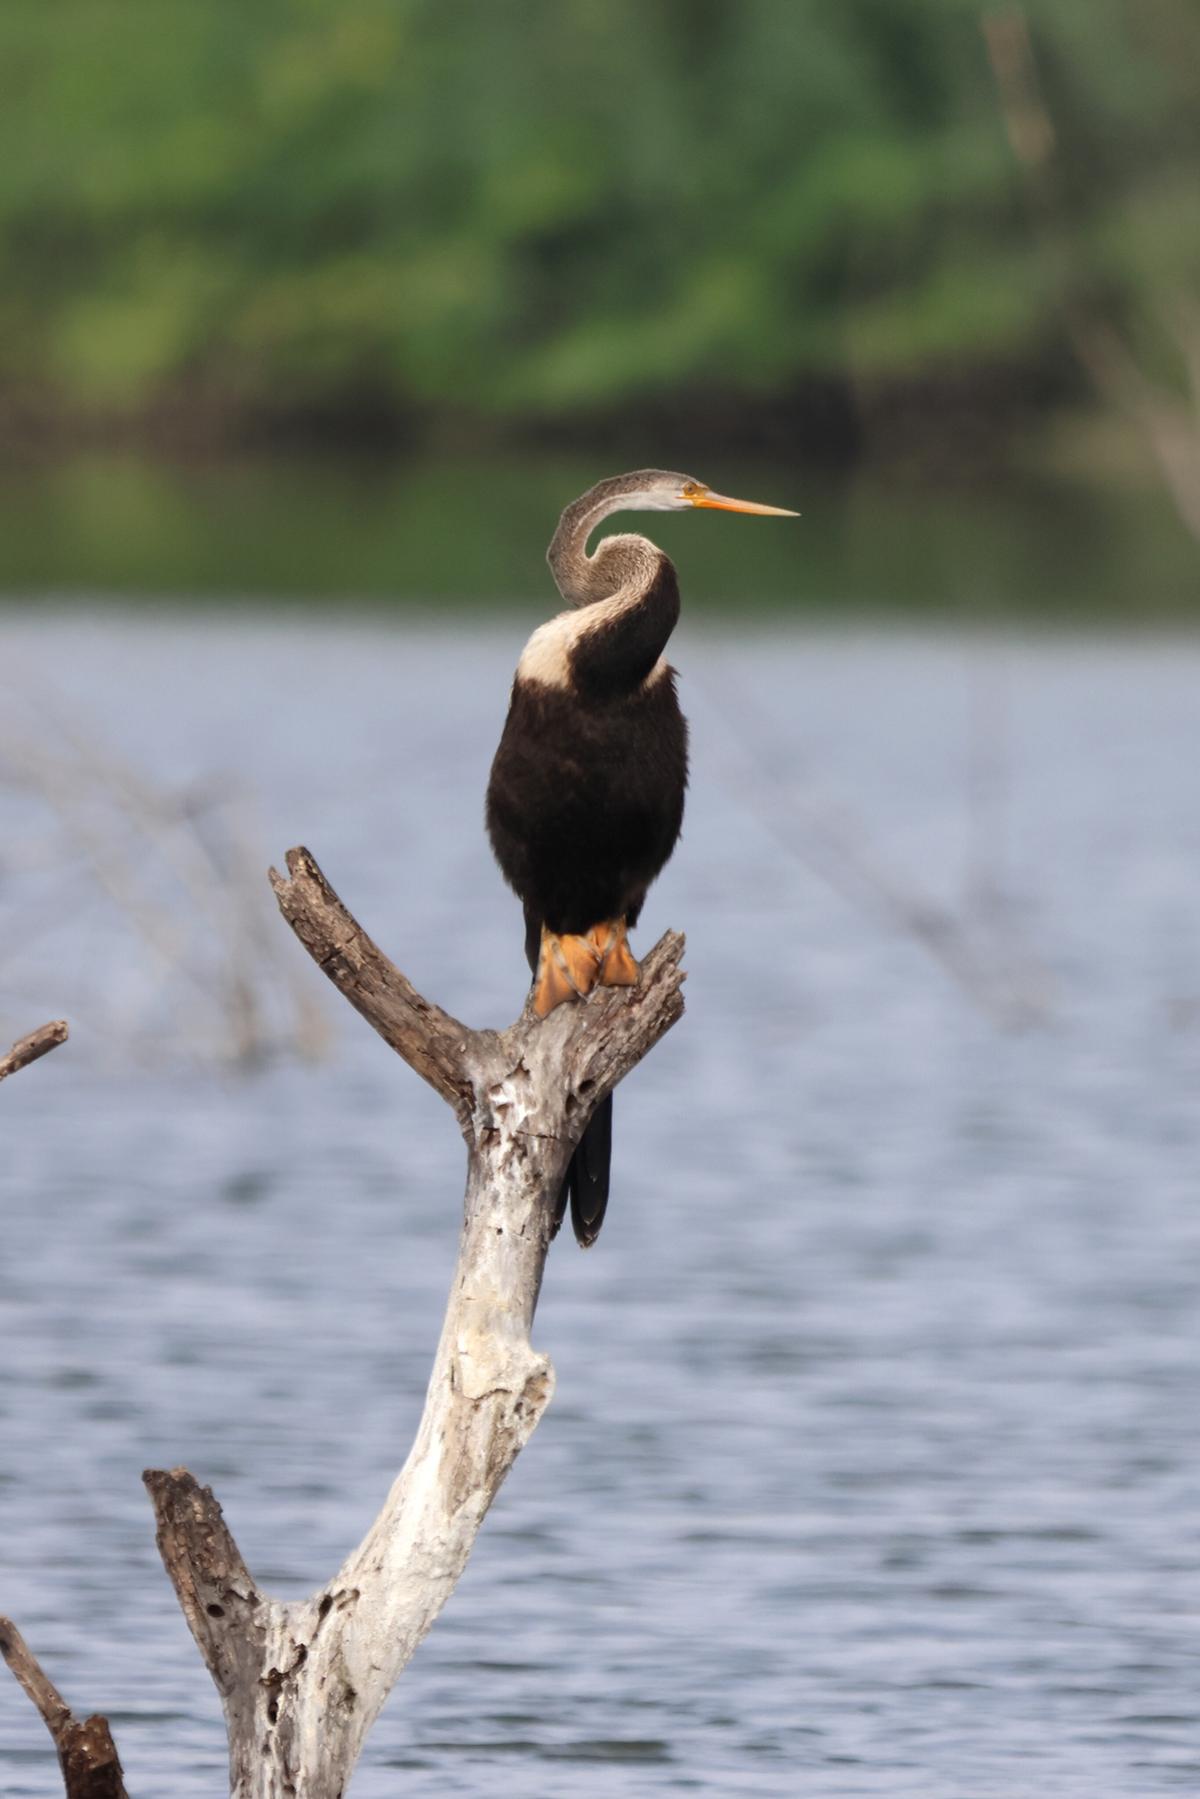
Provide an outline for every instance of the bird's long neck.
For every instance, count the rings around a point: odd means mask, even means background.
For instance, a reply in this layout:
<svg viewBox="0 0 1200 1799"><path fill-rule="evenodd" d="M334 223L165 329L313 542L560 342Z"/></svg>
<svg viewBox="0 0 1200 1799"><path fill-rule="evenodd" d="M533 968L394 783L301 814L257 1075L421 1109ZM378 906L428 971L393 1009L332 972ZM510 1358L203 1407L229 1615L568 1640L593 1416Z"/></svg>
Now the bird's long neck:
<svg viewBox="0 0 1200 1799"><path fill-rule="evenodd" d="M679 599L674 567L664 553L644 535L624 534L604 538L591 556L587 549L588 538L599 523L628 503L624 484L604 482L565 509L548 551L548 560L561 593L578 611L556 619L570 682L584 697L602 699L636 689L654 670L679 615Z"/></svg>
<svg viewBox="0 0 1200 1799"><path fill-rule="evenodd" d="M565 508L547 551L547 558L556 583L564 599L575 606L585 606L610 595L614 590L611 578L620 571L606 567L602 572L598 565L600 555L589 556L587 546L591 534L605 518L620 510L626 502L624 484L618 479L599 483Z"/></svg>
<svg viewBox="0 0 1200 1799"><path fill-rule="evenodd" d="M653 675L681 611L675 569L665 554L643 536L622 536L605 539L593 560L610 591L566 618L575 626L568 659L575 688L583 697L602 701L635 691Z"/></svg>

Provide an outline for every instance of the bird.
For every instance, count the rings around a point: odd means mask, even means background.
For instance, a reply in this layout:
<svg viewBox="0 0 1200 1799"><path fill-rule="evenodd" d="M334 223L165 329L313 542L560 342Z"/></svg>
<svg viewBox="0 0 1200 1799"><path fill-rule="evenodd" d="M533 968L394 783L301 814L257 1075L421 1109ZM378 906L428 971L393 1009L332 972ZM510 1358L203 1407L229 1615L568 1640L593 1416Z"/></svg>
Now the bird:
<svg viewBox="0 0 1200 1799"><path fill-rule="evenodd" d="M589 554L588 541L601 522L617 512L715 510L794 518L788 509L730 498L681 473L648 468L602 480L564 509L546 556L565 608L532 632L517 663L508 712L488 779L486 829L502 875L523 904L534 1012L543 1018L560 1004L584 1000L596 987L636 985L640 971L627 942L649 888L675 849L682 827L688 771L688 728L677 697L676 672L663 656L681 609L673 562L648 537L630 532L603 537ZM558 1232L569 1202L574 1233L581 1248L595 1243L609 1198L613 1100L608 1096L595 1111L575 1151L556 1201L551 1234Z"/></svg>

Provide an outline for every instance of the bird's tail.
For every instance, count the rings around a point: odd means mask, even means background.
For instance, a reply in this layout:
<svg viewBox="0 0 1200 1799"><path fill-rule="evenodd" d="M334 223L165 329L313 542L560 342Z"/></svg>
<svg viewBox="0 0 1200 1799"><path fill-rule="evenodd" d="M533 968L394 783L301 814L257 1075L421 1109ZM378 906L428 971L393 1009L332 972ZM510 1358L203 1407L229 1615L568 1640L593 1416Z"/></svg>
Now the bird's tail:
<svg viewBox="0 0 1200 1799"><path fill-rule="evenodd" d="M569 1205L574 1232L580 1247L588 1248L596 1241L605 1215L609 1195L612 1131L612 1098L611 1093L596 1109L572 1157L557 1200L552 1235L557 1235ZM536 976L540 954L541 918L526 905L525 910L525 952L531 971Z"/></svg>
<svg viewBox="0 0 1200 1799"><path fill-rule="evenodd" d="M613 1101L610 1093L596 1109L574 1153L561 1189L556 1210L555 1231L559 1228L569 1203L575 1237L582 1248L590 1247L598 1236L608 1203L611 1159Z"/></svg>

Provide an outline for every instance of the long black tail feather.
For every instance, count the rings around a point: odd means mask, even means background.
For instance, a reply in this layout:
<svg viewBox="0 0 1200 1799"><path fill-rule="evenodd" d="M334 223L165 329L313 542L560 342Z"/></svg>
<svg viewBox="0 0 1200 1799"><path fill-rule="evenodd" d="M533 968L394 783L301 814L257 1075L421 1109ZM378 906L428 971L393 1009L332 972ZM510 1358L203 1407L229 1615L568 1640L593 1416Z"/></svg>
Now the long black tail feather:
<svg viewBox="0 0 1200 1799"><path fill-rule="evenodd" d="M557 1199L552 1235L557 1235L569 1206L575 1236L581 1247L590 1247L597 1238L605 1215L609 1195L612 1131L612 1098L611 1094L596 1109L573 1155ZM540 944L541 920L530 908L525 907L525 952L532 973L536 974Z"/></svg>
<svg viewBox="0 0 1200 1799"><path fill-rule="evenodd" d="M580 1247L589 1248L598 1237L609 1199L613 1100L610 1094L596 1109L574 1153L561 1189L556 1210L555 1231L561 1223L569 1203L574 1234Z"/></svg>

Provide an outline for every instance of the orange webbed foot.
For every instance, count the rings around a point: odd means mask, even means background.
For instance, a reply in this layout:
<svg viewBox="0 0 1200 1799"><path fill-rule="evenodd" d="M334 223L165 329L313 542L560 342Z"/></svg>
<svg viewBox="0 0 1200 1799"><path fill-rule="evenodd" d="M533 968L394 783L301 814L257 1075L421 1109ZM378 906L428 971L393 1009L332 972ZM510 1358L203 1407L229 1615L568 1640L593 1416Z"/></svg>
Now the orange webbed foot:
<svg viewBox="0 0 1200 1799"><path fill-rule="evenodd" d="M639 966L628 946L626 922L623 918L594 926L587 936L599 959L599 972L597 984L608 986L632 986L637 984L640 973Z"/></svg>
<svg viewBox="0 0 1200 1799"><path fill-rule="evenodd" d="M639 966L628 946L625 919L617 919L596 924L584 935L552 932L543 925L538 966L533 989L533 1006L538 1016L545 1017L560 1004L572 998L586 998L596 986L624 987L636 985L640 976Z"/></svg>
<svg viewBox="0 0 1200 1799"><path fill-rule="evenodd" d="M572 998L586 998L600 977L601 958L587 936L553 933L543 925L538 966L533 989L534 1009L538 1016L545 1017L558 1005Z"/></svg>

